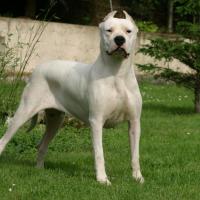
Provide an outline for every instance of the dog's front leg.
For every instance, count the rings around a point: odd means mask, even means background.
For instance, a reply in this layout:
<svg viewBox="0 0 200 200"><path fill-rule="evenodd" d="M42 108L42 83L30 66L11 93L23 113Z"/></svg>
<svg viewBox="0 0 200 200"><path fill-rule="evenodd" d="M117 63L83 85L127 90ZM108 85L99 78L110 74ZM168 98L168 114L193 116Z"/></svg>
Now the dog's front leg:
<svg viewBox="0 0 200 200"><path fill-rule="evenodd" d="M132 171L133 169L132 175L135 180L141 183L145 182L144 181L144 179L142 175L140 170L139 155L139 151L140 133L140 119L134 119L129 122L129 133L130 141L131 153L131 157Z"/></svg>
<svg viewBox="0 0 200 200"><path fill-rule="evenodd" d="M92 119L90 119L90 123L92 135L93 148L95 163L96 177L98 182L109 185L111 184L107 177L105 169L104 158L103 148L102 139L102 133L103 125L102 120Z"/></svg>

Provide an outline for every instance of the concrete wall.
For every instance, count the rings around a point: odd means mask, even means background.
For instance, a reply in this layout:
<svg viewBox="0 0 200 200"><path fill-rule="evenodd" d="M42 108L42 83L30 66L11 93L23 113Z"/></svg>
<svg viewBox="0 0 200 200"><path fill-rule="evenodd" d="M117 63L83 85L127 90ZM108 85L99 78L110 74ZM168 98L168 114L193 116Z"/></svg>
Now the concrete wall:
<svg viewBox="0 0 200 200"><path fill-rule="evenodd" d="M38 43L37 44L34 52L28 63L25 72L31 72L34 68L37 65L44 62L55 59L59 59L74 60L87 63L91 63L94 62L99 53L99 32L98 27L87 26L66 24L60 23L49 22L46 27ZM21 55L22 59L23 58L28 48L26 43L30 43L30 39L37 32L37 28L41 26L41 22L31 20L27 19L5 18L0 18L0 42L5 40L6 41L11 40L8 42L9 46L17 46L18 42L23 42L22 48L16 48L16 54ZM137 48L138 48L144 44L148 43L150 38L158 36L153 34L140 33L138 37ZM142 64L151 62L155 62L151 57L145 56L142 54L136 54L134 62ZM189 71L188 67L184 65L176 60L174 60L170 65L171 68L185 72ZM162 61L156 63L164 67L169 67ZM1 51L4 46L0 46ZM138 73L137 68L136 71Z"/></svg>

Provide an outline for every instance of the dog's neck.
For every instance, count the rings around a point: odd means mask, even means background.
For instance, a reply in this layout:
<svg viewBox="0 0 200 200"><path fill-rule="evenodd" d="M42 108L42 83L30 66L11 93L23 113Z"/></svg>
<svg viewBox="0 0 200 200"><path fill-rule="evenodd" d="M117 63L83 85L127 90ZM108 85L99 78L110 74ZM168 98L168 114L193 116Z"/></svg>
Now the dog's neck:
<svg viewBox="0 0 200 200"><path fill-rule="evenodd" d="M102 70L104 71L106 75L114 76L124 78L131 75L133 71L134 71L132 65L133 67L133 54L131 54L126 58L121 58L113 56L107 55L108 54L104 51L101 51L101 55L98 58L96 62L99 63L101 63L101 66L98 66L104 69Z"/></svg>

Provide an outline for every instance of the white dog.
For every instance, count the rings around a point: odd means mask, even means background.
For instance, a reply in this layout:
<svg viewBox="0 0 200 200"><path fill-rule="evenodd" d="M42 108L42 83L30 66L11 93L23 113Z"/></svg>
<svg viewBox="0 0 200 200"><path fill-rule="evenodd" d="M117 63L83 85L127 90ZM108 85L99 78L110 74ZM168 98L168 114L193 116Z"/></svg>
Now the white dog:
<svg viewBox="0 0 200 200"><path fill-rule="evenodd" d="M47 121L45 133L39 145L38 150L37 167L44 167L44 158L49 143L55 135L62 122L64 117L64 113L68 113L89 124L91 128L97 181L110 185L105 169L103 148L102 141L102 130L104 126L111 126L122 121L129 121L129 131L132 160L132 174L135 179L142 183L144 180L140 171L139 156L140 124L140 118L142 105L142 101L137 81L134 73L133 64L133 57L135 44L138 30L132 18L124 11L125 18L115 18L116 10L107 15L99 26L101 39L100 44L100 54L95 63L90 65L80 63L57 60L38 66L33 73L29 82L25 88L22 97L19 107L10 124L7 131L0 141L0 154L3 151L6 145L17 131L25 122L31 118L35 121L38 112L45 109Z"/></svg>

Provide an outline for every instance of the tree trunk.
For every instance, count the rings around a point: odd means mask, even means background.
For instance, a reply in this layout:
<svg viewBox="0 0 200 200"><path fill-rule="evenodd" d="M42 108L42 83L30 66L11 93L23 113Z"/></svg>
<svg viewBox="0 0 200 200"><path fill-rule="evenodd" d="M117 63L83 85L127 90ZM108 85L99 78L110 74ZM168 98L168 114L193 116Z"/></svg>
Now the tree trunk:
<svg viewBox="0 0 200 200"><path fill-rule="evenodd" d="M200 113L200 74L197 74L195 84L195 91L194 89L195 97L195 111L196 113Z"/></svg>
<svg viewBox="0 0 200 200"><path fill-rule="evenodd" d="M25 16L32 18L36 17L35 16L36 8L36 0L26 0L25 12Z"/></svg>
<svg viewBox="0 0 200 200"><path fill-rule="evenodd" d="M174 0L168 0L168 32L171 33L173 32L173 12Z"/></svg>
<svg viewBox="0 0 200 200"><path fill-rule="evenodd" d="M91 1L93 2L93 7L94 5L92 16L93 19L91 24L95 25L99 24L106 15L111 11L110 8L110 1L108 0L95 0ZM120 6L121 4L120 5L120 0L112 0L113 8L115 10L117 10L121 8Z"/></svg>
<svg viewBox="0 0 200 200"><path fill-rule="evenodd" d="M197 23L196 22L196 16L193 16L193 24Z"/></svg>

